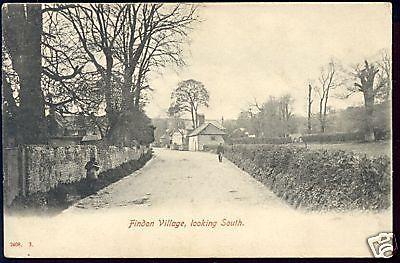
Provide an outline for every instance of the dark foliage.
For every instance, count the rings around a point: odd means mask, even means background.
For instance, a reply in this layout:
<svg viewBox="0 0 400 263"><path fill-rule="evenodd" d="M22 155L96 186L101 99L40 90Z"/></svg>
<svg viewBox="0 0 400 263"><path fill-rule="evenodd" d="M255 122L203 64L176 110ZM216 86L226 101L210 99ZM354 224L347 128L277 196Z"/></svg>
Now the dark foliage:
<svg viewBox="0 0 400 263"><path fill-rule="evenodd" d="M154 127L151 123L151 119L143 112L137 109L133 109L129 111L121 114L118 119L117 125L111 128L109 132L109 142L114 145L133 146L136 144L147 145L154 141Z"/></svg>
<svg viewBox="0 0 400 263"><path fill-rule="evenodd" d="M347 133L343 132L339 132L337 133L328 133L312 134L304 135L301 137L304 142L311 143L315 142L322 143L330 143L343 142L360 141L364 141L364 132L349 132ZM376 140L386 140L390 138L390 131L384 128L374 128L375 141Z"/></svg>
<svg viewBox="0 0 400 263"><path fill-rule="evenodd" d="M264 145L235 145L226 147L225 156L238 166L269 187L272 191L292 205L314 210L326 210L369 209L373 210L389 208L390 204L390 182L391 170L390 159L385 156L370 158L352 153L341 151L309 150L305 148L290 146Z"/></svg>
<svg viewBox="0 0 400 263"><path fill-rule="evenodd" d="M316 142L323 143L340 142L357 141L363 141L364 139L364 133L360 132L344 133L329 133L312 134L304 135L300 138L304 141L308 143Z"/></svg>

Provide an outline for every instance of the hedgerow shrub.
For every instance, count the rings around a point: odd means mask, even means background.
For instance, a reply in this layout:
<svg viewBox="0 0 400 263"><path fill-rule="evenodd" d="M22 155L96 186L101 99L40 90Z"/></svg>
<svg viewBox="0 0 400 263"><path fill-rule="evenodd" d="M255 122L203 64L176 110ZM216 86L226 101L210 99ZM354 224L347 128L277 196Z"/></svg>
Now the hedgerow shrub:
<svg viewBox="0 0 400 263"><path fill-rule="evenodd" d="M229 141L230 143L235 144L284 144L291 143L292 141L290 137L283 138L283 137L260 138L243 137L245 138L231 138Z"/></svg>
<svg viewBox="0 0 400 263"><path fill-rule="evenodd" d="M310 150L303 147L276 145L235 145L226 147L225 156L235 164L266 185L277 195L296 207L300 206L306 209L319 210L342 209L383 209L390 206L390 159L385 156L370 158L350 152L319 150Z"/></svg>
<svg viewBox="0 0 400 263"><path fill-rule="evenodd" d="M219 145L218 144L212 145L213 144L209 144L207 145L203 145L203 151L210 152L216 152Z"/></svg>
<svg viewBox="0 0 400 263"><path fill-rule="evenodd" d="M325 143L335 142L356 141L360 141L364 140L364 133L360 132L353 132L349 133L330 133L312 134L304 135L300 138L304 141L308 143L316 142Z"/></svg>

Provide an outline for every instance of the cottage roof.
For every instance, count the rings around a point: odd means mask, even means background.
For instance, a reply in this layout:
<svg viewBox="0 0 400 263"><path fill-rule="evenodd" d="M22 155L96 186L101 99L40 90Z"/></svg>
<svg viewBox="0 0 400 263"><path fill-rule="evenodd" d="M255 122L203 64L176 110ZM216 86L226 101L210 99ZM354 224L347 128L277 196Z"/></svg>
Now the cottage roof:
<svg viewBox="0 0 400 263"><path fill-rule="evenodd" d="M225 126L224 128L219 121L215 120L210 120L206 121L206 123L210 123L217 127L217 128L221 130L225 130Z"/></svg>
<svg viewBox="0 0 400 263"><path fill-rule="evenodd" d="M101 135L95 134L90 134L92 135L87 135L83 136L82 140L81 140L82 142L91 141L96 141L101 140Z"/></svg>
<svg viewBox="0 0 400 263"><path fill-rule="evenodd" d="M94 129L96 128L93 121L89 116L79 115L62 115L57 112L55 112L54 117L55 120L60 127L65 128L72 130L89 129ZM96 118L99 122L103 122L107 119L103 116L96 116L93 118Z"/></svg>
<svg viewBox="0 0 400 263"><path fill-rule="evenodd" d="M218 126L213 122L206 122L204 123L192 131L187 137L196 136L200 134L207 135L223 135L227 134L223 131L223 127L222 126L218 125ZM214 128L218 128L213 131L211 132L205 132L210 125L216 127ZM222 127L222 129L220 128ZM221 127L218 127L219 126Z"/></svg>

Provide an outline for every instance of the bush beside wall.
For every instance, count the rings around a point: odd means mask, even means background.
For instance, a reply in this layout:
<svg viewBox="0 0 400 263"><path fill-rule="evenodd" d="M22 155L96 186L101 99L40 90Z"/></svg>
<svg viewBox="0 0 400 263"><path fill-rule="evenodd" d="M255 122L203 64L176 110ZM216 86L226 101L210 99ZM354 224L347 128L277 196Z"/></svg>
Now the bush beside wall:
<svg viewBox="0 0 400 263"><path fill-rule="evenodd" d="M349 152L340 151L314 150L292 146L266 145L233 145L226 148L226 157L238 166L269 187L272 191L292 205L314 210L347 209L384 209L390 207L390 182L391 170L390 159L385 156L374 158L370 158Z"/></svg>

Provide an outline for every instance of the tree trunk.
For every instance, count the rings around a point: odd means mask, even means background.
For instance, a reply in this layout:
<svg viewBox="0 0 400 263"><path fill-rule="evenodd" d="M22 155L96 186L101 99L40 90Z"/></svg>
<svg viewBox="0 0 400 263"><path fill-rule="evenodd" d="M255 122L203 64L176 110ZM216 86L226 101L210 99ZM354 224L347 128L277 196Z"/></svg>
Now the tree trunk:
<svg viewBox="0 0 400 263"><path fill-rule="evenodd" d="M135 93L135 101L134 105L138 110L140 107L140 101L141 91L140 84L136 86Z"/></svg>
<svg viewBox="0 0 400 263"><path fill-rule="evenodd" d="M197 120L195 120L193 108L191 108L191 115L193 127L195 130L196 126L196 122L195 121Z"/></svg>
<svg viewBox="0 0 400 263"><path fill-rule="evenodd" d="M195 124L196 124L195 127L196 128L199 126L198 115L196 107L194 110Z"/></svg>
<svg viewBox="0 0 400 263"><path fill-rule="evenodd" d="M42 19L41 4L26 4L26 13L23 5L7 5L8 15L6 19L6 43L10 51L13 67L17 73L20 81L20 89L19 93L20 99L20 108L17 120L18 124L18 143L31 144L40 144L47 143L48 133L47 124L45 116L44 100L41 88L42 59L41 52Z"/></svg>
<svg viewBox="0 0 400 263"><path fill-rule="evenodd" d="M112 74L113 60L112 55L110 50L105 50L104 52L106 59L106 69L104 77L104 86L105 92L106 106L106 110L105 108L109 128L107 133L106 136L107 139L113 139L111 138L118 121L118 117L119 117L118 113L115 108L112 94L113 90L112 79L111 80Z"/></svg>
<svg viewBox="0 0 400 263"><path fill-rule="evenodd" d="M122 89L122 95L123 93L122 100L122 109L124 110L128 110L134 106L133 95L131 89L133 85L133 77L129 72L128 73L129 69L126 69L124 75L124 81Z"/></svg>
<svg viewBox="0 0 400 263"><path fill-rule="evenodd" d="M371 86L371 88L366 89L364 93L363 92L365 104L365 132L364 137L365 141L370 142L375 141L374 130L373 120L374 100L374 95Z"/></svg>
<svg viewBox="0 0 400 263"><path fill-rule="evenodd" d="M138 77L135 90L135 99L134 104L135 108L139 109L140 107L140 100L141 92L142 80L141 82L143 75L142 77L143 70L142 72L142 68L139 69Z"/></svg>
<svg viewBox="0 0 400 263"><path fill-rule="evenodd" d="M321 133L324 133L324 129L323 116L323 98L324 98L323 96L320 100L319 107L319 119L320 123Z"/></svg>
<svg viewBox="0 0 400 263"><path fill-rule="evenodd" d="M324 102L323 119L323 125L322 132L324 133L326 129L327 119L327 104L329 96L329 92L330 88L328 85L326 92L326 94Z"/></svg>
<svg viewBox="0 0 400 263"><path fill-rule="evenodd" d="M308 133L310 134L312 131L311 116L312 100L311 95L312 97L312 87L313 86L309 85L308 98L308 118L307 123Z"/></svg>
<svg viewBox="0 0 400 263"><path fill-rule="evenodd" d="M3 70L2 73L2 81L4 102L5 100L7 103L7 110L8 114L14 117L16 116L18 111L18 107L15 100L13 96L13 91L11 85L7 80L6 77L6 75ZM5 110L5 107L2 109ZM5 116L4 114L3 117Z"/></svg>

